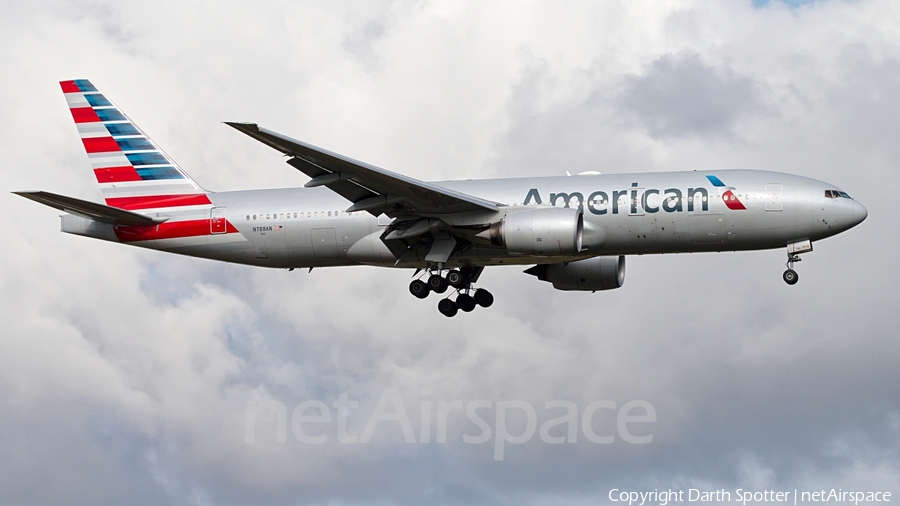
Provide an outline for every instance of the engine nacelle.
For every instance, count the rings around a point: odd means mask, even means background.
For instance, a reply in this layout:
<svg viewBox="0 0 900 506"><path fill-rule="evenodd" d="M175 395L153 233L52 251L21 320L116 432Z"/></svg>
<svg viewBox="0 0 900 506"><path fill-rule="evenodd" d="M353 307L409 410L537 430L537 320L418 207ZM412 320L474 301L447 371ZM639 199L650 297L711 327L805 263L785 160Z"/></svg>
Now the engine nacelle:
<svg viewBox="0 0 900 506"><path fill-rule="evenodd" d="M482 233L496 246L504 246L510 254L548 256L571 255L581 251L584 227L583 216L579 209L557 207L512 212L501 221L492 225L488 231Z"/></svg>
<svg viewBox="0 0 900 506"><path fill-rule="evenodd" d="M615 289L623 286L625 274L625 256L616 257L596 257L573 262L544 265L537 265L524 272L537 276L540 280L552 282L554 289L569 291L591 291Z"/></svg>

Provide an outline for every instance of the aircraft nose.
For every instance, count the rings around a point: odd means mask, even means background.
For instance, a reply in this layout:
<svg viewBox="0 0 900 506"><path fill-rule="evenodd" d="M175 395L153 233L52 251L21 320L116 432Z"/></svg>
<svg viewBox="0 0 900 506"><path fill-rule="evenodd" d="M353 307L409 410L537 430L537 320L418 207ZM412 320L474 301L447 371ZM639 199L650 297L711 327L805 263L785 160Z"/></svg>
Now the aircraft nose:
<svg viewBox="0 0 900 506"><path fill-rule="evenodd" d="M860 223L865 220L868 214L867 208L857 201L854 200L853 202L852 221L854 226Z"/></svg>

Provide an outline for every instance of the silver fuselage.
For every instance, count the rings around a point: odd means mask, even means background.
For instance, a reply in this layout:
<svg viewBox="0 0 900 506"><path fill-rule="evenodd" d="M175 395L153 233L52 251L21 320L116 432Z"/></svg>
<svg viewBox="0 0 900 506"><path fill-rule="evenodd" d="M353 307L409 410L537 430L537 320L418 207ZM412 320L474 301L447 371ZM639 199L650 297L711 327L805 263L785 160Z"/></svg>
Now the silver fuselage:
<svg viewBox="0 0 900 506"><path fill-rule="evenodd" d="M556 263L595 256L770 249L805 240L815 241L845 231L866 218L866 208L851 198L826 198L826 191L838 187L815 179L775 172L742 169L727 170L540 177L436 182L439 186L502 204L501 214L541 206L553 205L582 208L587 236L585 250L574 256L526 256L509 254L504 248L477 241L452 255L446 266ZM347 213L347 201L327 188L292 188L209 193L215 215L226 218L238 233L128 242L133 245L185 255L265 267L284 268L367 265L425 268L425 250L413 252L398 262L379 238L392 219L363 212ZM114 226L65 215L62 231L119 242ZM167 215L173 220L210 220L209 205L155 210L156 215ZM498 218L478 213L472 216L458 216L459 223L479 223ZM744 209L731 209L722 196L729 191ZM727 186L715 186L706 175L712 175Z"/></svg>

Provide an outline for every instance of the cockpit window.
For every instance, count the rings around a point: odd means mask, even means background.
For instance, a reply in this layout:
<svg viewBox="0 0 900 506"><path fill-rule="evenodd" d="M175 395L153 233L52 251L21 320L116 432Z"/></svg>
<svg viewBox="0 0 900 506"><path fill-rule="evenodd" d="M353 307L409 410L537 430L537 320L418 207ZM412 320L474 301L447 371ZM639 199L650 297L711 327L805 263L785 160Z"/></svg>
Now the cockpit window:
<svg viewBox="0 0 900 506"><path fill-rule="evenodd" d="M825 190L825 197L828 198L844 198L851 199L851 197L846 193L841 191L835 190Z"/></svg>
<svg viewBox="0 0 900 506"><path fill-rule="evenodd" d="M835 198L835 197L832 190L825 190L825 197L828 198Z"/></svg>
<svg viewBox="0 0 900 506"><path fill-rule="evenodd" d="M840 196L844 198L851 199L851 197L845 192L841 192L843 191L839 192Z"/></svg>

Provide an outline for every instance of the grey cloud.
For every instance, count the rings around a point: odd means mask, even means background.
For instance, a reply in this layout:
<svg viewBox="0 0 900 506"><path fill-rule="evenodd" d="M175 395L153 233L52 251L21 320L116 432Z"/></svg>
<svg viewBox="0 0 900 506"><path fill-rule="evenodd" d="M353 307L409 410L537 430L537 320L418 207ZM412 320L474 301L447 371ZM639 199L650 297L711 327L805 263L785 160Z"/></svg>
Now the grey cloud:
<svg viewBox="0 0 900 506"><path fill-rule="evenodd" d="M384 25L378 22L372 21L355 31L347 35L344 41L343 45L348 51L367 63L372 63L375 59L375 52L373 46L384 33L385 29Z"/></svg>
<svg viewBox="0 0 900 506"><path fill-rule="evenodd" d="M644 73L626 79L620 102L625 111L632 113L654 137L674 137L692 135L729 135L735 122L744 114L759 107L755 83L750 78L738 76L729 69L707 65L697 53L684 52L662 56L651 63Z"/></svg>
<svg viewBox="0 0 900 506"><path fill-rule="evenodd" d="M555 90L563 86L558 75L545 60L529 57L523 65L512 87L507 109L511 124L501 139L494 162L496 175L511 174L516 176L577 174L584 171L621 172L642 169L640 160L645 154L632 149L621 137L626 125L614 107L614 91L606 81L595 82L594 74L603 76L605 69L600 64L583 75L574 76L590 83L590 92L582 96L576 95L552 107L542 106L542 101Z"/></svg>

